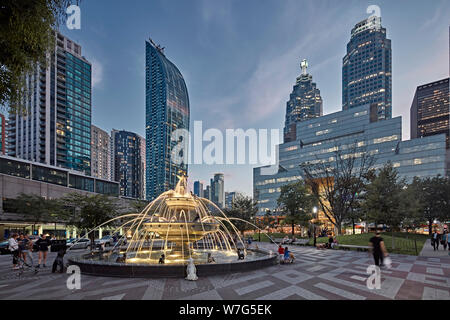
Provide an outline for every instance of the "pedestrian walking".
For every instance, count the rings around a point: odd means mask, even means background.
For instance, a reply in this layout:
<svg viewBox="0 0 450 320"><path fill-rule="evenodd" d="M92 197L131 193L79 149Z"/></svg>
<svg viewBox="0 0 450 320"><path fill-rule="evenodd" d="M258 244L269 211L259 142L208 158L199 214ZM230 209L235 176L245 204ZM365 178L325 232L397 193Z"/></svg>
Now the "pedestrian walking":
<svg viewBox="0 0 450 320"><path fill-rule="evenodd" d="M369 246L370 246L369 253L369 254L372 253L374 258L375 264L377 266L383 265L384 258L388 256L388 254L385 246L384 241L380 234L380 232L376 232L376 235L370 239Z"/></svg>
<svg viewBox="0 0 450 320"><path fill-rule="evenodd" d="M435 229L431 236L431 244L434 250L435 252L436 250L436 243L437 233Z"/></svg>
<svg viewBox="0 0 450 320"><path fill-rule="evenodd" d="M443 246L445 251L446 249L447 251L448 239L448 233L445 231L444 231L441 238L441 243Z"/></svg>
<svg viewBox="0 0 450 320"><path fill-rule="evenodd" d="M43 261L43 266L45 269L46 265L45 266L48 252L48 248L51 244L51 242L47 237L45 234L42 234L40 238L36 241L36 245L37 245L39 250L38 263L37 268L40 268L41 261Z"/></svg>
<svg viewBox="0 0 450 320"><path fill-rule="evenodd" d="M20 267L17 266L20 252L19 250L19 246L17 240L18 236L15 232L8 241L8 247L13 257L13 269L16 270Z"/></svg>
<svg viewBox="0 0 450 320"><path fill-rule="evenodd" d="M23 260L25 264L27 262L28 252L28 248L29 248L28 244L29 240L28 237L22 234L20 234L18 242L19 248L19 255Z"/></svg>

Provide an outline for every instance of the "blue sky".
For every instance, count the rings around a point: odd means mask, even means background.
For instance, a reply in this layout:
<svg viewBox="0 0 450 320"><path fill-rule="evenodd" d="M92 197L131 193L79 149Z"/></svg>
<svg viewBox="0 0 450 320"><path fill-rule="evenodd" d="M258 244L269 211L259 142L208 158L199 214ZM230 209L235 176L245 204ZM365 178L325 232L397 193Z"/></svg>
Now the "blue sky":
<svg viewBox="0 0 450 320"><path fill-rule="evenodd" d="M358 22L368 17L365 9L370 5L378 5L381 9L382 25L387 28L388 37L392 40L393 62L393 116L403 116L403 139L409 139L409 109L417 85L449 77L449 44L450 0L417 1L391 0L387 1L265 0L136 0L126 1L82 0L81 5L81 30L60 29L65 35L81 44L84 56L93 63L93 124L110 132L111 128L133 131L145 136L145 40L150 37L165 48L166 56L177 65L184 77L189 91L192 121L202 120L204 129L211 128L252 128L283 129L286 103L300 70L299 63L305 57L309 62L309 71L321 92L325 114L341 110L341 66L352 27ZM189 171L190 179L207 181L216 171L225 173L225 191L238 191L252 195L252 165L221 166L191 165Z"/></svg>

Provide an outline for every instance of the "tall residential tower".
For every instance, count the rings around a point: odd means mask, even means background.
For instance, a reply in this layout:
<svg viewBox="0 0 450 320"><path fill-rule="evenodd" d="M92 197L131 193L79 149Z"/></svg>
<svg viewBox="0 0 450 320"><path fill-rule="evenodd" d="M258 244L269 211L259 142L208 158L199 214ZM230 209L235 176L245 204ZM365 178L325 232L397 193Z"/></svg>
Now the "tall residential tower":
<svg viewBox="0 0 450 320"><path fill-rule="evenodd" d="M139 199L144 199L145 197L142 193L143 188L141 184L143 183L142 171L141 148L141 143L144 143L139 135L133 132L112 130L111 134L112 156L113 160L112 165L112 176L113 180L119 182L120 192L121 196Z"/></svg>
<svg viewBox="0 0 450 320"><path fill-rule="evenodd" d="M28 93L23 105L29 114L25 116L18 114L10 114L8 122L8 155L28 160L84 172L90 176L91 170L91 84L92 70L91 63L82 56L80 46L63 35L56 33L56 45L54 50L49 56L49 64L47 68L41 67L26 78L26 89Z"/></svg>
<svg viewBox="0 0 450 320"><path fill-rule="evenodd" d="M163 192L175 187L180 174L187 174L187 163L174 159L172 155L173 151L178 152L177 157L183 158L188 154L174 148L182 142L182 138L172 139L172 133L178 129L189 129L189 117L190 113L188 91L182 75L176 66L166 57L162 48L149 39L146 43L146 191L148 200L153 200Z"/></svg>
<svg viewBox="0 0 450 320"><path fill-rule="evenodd" d="M100 178L106 180L111 180L111 143L109 134L105 131L101 129L94 125L91 125L91 173L93 177Z"/></svg>

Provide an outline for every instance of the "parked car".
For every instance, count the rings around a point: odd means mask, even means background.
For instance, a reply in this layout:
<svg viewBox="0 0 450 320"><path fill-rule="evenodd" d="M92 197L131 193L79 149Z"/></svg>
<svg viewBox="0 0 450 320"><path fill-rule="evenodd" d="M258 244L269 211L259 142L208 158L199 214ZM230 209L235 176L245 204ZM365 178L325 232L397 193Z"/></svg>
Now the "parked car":
<svg viewBox="0 0 450 320"><path fill-rule="evenodd" d="M88 239L83 238L81 239L73 239L67 240L67 244L66 245L69 250L69 248L74 249L85 249L89 247L91 241Z"/></svg>
<svg viewBox="0 0 450 320"><path fill-rule="evenodd" d="M114 245L114 241L112 236L108 235L104 236L100 239L95 240L95 245L96 247L100 245L110 246Z"/></svg>
<svg viewBox="0 0 450 320"><path fill-rule="evenodd" d="M8 242L9 241L2 241L4 242L0 242L0 254L4 255L5 254L11 254L11 253L8 247L9 247Z"/></svg>

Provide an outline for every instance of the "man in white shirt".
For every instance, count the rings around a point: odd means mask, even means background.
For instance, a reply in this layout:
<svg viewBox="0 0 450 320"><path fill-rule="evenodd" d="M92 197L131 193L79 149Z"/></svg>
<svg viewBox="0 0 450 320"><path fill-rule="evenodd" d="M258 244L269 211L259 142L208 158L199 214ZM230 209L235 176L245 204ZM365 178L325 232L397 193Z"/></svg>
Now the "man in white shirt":
<svg viewBox="0 0 450 320"><path fill-rule="evenodd" d="M18 269L17 262L18 264L19 252L19 248L17 240L18 235L15 232L10 239L8 241L9 249L11 252L13 256L13 269Z"/></svg>

